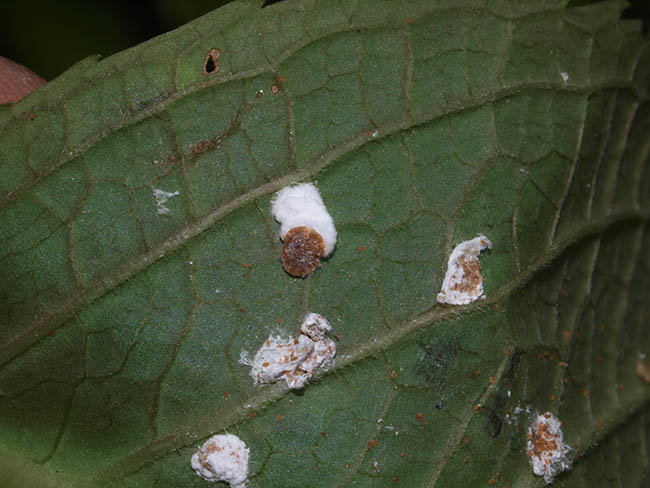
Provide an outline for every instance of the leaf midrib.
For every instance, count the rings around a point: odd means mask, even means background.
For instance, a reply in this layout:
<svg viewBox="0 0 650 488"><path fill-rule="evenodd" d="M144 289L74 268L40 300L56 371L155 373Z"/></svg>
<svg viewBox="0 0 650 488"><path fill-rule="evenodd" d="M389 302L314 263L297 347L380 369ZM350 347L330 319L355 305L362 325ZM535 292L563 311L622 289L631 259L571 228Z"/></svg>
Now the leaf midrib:
<svg viewBox="0 0 650 488"><path fill-rule="evenodd" d="M392 329L381 337L375 338L336 358L331 368L315 376L314 381L359 362L384 350L413 333L449 319L456 319L477 311L485 310L507 298L534 278L536 274L546 268L576 243L593 236L604 234L608 229L623 222L645 224L650 220L650 212L636 211L625 211L589 224L553 247L512 279L490 294L487 298L462 307L445 307L437 305L419 315L400 324ZM220 409L196 424L181 426L174 432L152 442L146 446L101 470L93 480L104 482L132 474L171 451L187 446L216 432L222 431L247 419L252 411L258 412L271 403L278 400L290 391L284 384L276 384L263 387L256 393L227 409ZM500 378L503 372L504 365L503 360L494 373L495 379ZM479 403L485 401L492 385L489 385L478 399ZM633 410L646 403L650 397L650 392L645 399L637 401ZM579 452L584 452L591 444L576 447ZM630 411L617 417L623 419L633 413ZM514 349L518 345L514 344L503 344ZM470 416L466 419L467 423L475 413L471 412Z"/></svg>
<svg viewBox="0 0 650 488"><path fill-rule="evenodd" d="M20 335L0 346L0 367L20 355L44 337L48 331L55 330L73 317L83 307L95 301L162 258L172 253L234 211L253 201L275 192L287 185L304 180L309 180L342 156L367 144L403 131L447 117L474 110L484 105L495 103L525 91L544 90L579 94L588 97L600 91L615 89L630 89L639 100L644 99L633 86L626 83L609 83L580 88L572 88L554 84L538 83L524 83L473 99L473 103L463 107L446 106L440 113L417 117L406 114L398 121L378 128L380 136L372 138L366 137L365 133L361 133L315 158L311 164L248 191L222 205L136 258L118 267L116 271L94 282L81 290L60 306L23 331Z"/></svg>

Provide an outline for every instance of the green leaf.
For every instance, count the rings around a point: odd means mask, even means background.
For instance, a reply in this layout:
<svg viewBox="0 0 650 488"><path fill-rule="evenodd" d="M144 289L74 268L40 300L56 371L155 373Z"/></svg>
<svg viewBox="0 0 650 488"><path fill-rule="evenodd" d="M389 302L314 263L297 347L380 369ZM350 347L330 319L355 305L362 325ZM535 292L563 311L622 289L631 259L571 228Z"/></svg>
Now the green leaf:
<svg viewBox="0 0 650 488"><path fill-rule="evenodd" d="M616 0L567 9L562 1L466 1L288 0L263 8L261 1L239 0L171 33L104 60L87 59L17 104L0 109L0 324L0 485L10 487L52 486L171 487L207 486L190 470L189 459L204 438L226 430L241 437L251 449L250 487L361 486L483 486L493 479L497 486L541 486L526 457L527 416L517 409L555 413L561 419L575 469L556 478L568 486L640 485L647 481L650 387L636 374L637 360L649 352L650 212L650 51L637 23L618 19L625 4ZM326 315L339 338L336 364L298 394L281 385L254 387L238 355L256 351L270 332L293 333L306 310ZM274 192L297 181L316 181L340 234L335 252L309 279L293 279L281 269L279 231L268 206ZM483 232L495 246L481 257L487 298L465 307L441 307L435 302L453 245ZM210 50L219 49L218 70L203 71ZM155 190L175 194L157 202Z"/></svg>

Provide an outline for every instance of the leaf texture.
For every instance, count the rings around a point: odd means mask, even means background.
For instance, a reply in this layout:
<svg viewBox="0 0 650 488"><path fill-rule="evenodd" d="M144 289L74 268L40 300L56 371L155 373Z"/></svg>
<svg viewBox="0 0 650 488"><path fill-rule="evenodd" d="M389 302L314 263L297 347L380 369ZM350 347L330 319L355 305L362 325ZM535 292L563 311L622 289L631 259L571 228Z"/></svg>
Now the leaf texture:
<svg viewBox="0 0 650 488"><path fill-rule="evenodd" d="M250 487L359 486L541 486L526 457L527 409L560 416L575 468L557 477L557 486L641 485L648 480L647 429L650 388L636 373L637 360L650 352L649 312L650 110L650 51L636 22L618 20L624 4L615 0L568 9L561 0L514 2L486 0L404 2L288 0L263 8L260 1L239 0L175 31L104 60L87 59L19 103L0 109L0 325L0 481L6 486L204 487L188 465L197 444L224 429L241 437L251 449ZM242 349L254 353L271 331L292 334L307 310L326 315L338 336L338 356L332 368L297 395L281 385L255 387L238 359ZM278 227L268 209L273 192L297 181L316 181L340 234L335 252L309 279L293 279L281 269ZM481 257L487 298L460 309L435 304L452 246L483 232L495 246ZM206 56L216 48L220 55L206 73Z"/></svg>

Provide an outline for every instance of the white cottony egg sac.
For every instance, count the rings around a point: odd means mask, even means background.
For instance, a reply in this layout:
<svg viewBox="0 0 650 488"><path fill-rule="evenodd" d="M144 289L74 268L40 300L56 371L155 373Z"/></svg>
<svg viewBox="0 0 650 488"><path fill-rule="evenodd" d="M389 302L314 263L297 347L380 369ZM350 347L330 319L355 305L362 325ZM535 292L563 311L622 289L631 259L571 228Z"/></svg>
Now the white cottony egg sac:
<svg viewBox="0 0 650 488"><path fill-rule="evenodd" d="M282 262L286 271L293 276L306 276L318 267L321 258L326 257L332 253L336 244L337 234L333 221L324 204L318 189L311 182L297 185L285 187L277 193L271 203L271 209L274 216L281 225L280 236L284 243L282 254Z"/></svg>
<svg viewBox="0 0 650 488"><path fill-rule="evenodd" d="M236 436L231 434L213 435L191 458L191 466L199 477L211 482L224 481L230 484L231 488L245 488L248 474L249 451L244 442Z"/></svg>
<svg viewBox="0 0 650 488"><path fill-rule="evenodd" d="M437 297L437 302L454 305L466 305L483 296L483 279L480 266L479 255L482 250L493 248L491 243L483 234L475 238L458 244L452 252L448 260L448 266L441 290Z"/></svg>
<svg viewBox="0 0 650 488"><path fill-rule="evenodd" d="M246 352L242 351L240 363L251 366L250 374L255 384L273 383L284 380L291 389L298 389L303 388L309 379L319 367L326 365L332 360L336 353L336 344L326 335L332 330L329 322L321 315L314 313L309 313L304 318L300 328L298 336L286 339L270 334L252 360L248 359Z"/></svg>
<svg viewBox="0 0 650 488"><path fill-rule="evenodd" d="M566 455L572 450L568 445L564 443L563 434L561 427L561 421L550 412L546 412L537 416L529 426L528 431L527 453L535 475L544 477L546 483L551 483L556 475L565 470L570 469L571 465L570 461Z"/></svg>

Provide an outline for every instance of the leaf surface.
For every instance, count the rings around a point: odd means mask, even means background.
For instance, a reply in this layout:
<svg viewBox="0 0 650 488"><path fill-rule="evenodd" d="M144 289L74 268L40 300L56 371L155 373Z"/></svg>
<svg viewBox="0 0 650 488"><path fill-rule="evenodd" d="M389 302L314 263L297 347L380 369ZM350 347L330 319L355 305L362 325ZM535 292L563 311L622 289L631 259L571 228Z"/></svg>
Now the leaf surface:
<svg viewBox="0 0 650 488"><path fill-rule="evenodd" d="M87 59L16 105L0 109L0 270L4 277L0 294L0 479L4 486L206 486L189 468L189 458L206 437L226 430L241 437L251 449L250 487L421 486L544 485L532 473L526 455L527 408L560 416L575 468L556 479L573 487L615 481L623 486L640 485L647 476L648 385L637 376L637 361L650 351L649 313L650 107L650 52L636 22L618 20L623 3L613 1L566 9L564 2L414 1L284 1L261 9L261 2L241 0L231 4L177 30L105 60ZM271 331L292 335L307 310L326 315L338 336L338 356L333 367L299 394L278 385L255 387L239 359L242 349L254 353ZM278 227L268 209L273 192L297 181L315 181L338 228L336 252L309 279L293 279L281 269ZM460 309L435 304L453 245L483 232L495 246L481 257L487 298Z"/></svg>

